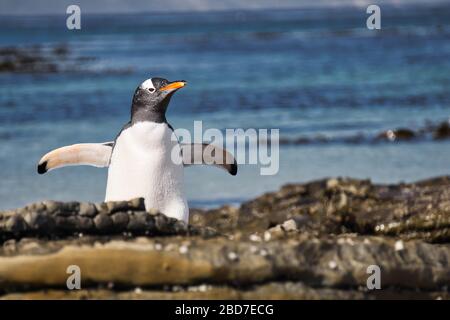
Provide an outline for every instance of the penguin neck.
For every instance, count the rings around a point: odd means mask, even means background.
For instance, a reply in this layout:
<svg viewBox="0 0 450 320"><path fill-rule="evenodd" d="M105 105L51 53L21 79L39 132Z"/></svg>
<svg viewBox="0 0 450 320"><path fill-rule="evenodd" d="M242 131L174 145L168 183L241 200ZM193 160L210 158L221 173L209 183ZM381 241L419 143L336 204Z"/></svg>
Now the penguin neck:
<svg viewBox="0 0 450 320"><path fill-rule="evenodd" d="M131 123L134 124L140 122L146 122L144 121L159 123L163 123L167 122L165 115L165 112L160 112L150 109L139 108L132 112L131 119Z"/></svg>
<svg viewBox="0 0 450 320"><path fill-rule="evenodd" d="M162 103L156 106L149 105L138 103L133 103L131 110L131 123L133 124L139 122L143 122L145 121L157 123L167 123L166 116L165 116L168 103Z"/></svg>

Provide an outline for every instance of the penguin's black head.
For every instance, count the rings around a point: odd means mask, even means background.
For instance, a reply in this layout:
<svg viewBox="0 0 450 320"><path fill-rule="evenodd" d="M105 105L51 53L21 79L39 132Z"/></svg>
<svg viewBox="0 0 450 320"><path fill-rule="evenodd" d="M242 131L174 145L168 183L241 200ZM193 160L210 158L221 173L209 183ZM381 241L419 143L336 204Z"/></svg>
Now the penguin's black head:
<svg viewBox="0 0 450 320"><path fill-rule="evenodd" d="M186 81L180 80L171 82L162 78L151 78L146 80L137 87L133 97L131 114L132 122L144 121L165 122L165 114L172 95L179 89L186 85Z"/></svg>

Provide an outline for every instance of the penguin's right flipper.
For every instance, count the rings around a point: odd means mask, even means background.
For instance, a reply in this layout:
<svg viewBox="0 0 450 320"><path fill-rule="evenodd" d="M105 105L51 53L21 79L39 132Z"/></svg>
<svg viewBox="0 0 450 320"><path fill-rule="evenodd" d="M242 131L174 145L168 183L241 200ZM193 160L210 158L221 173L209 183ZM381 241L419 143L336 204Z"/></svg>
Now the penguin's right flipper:
<svg viewBox="0 0 450 320"><path fill-rule="evenodd" d="M107 142L103 143L88 143L76 144L59 148L51 151L41 158L38 164L37 170L39 174L43 174L50 170L66 166L83 165L88 165L98 167L108 167L110 160L114 142Z"/></svg>
<svg viewBox="0 0 450 320"><path fill-rule="evenodd" d="M187 166L199 164L208 165L213 165L226 170L233 176L237 174L237 162L233 155L226 150L216 146L212 144L197 144L181 144L182 156L184 165Z"/></svg>

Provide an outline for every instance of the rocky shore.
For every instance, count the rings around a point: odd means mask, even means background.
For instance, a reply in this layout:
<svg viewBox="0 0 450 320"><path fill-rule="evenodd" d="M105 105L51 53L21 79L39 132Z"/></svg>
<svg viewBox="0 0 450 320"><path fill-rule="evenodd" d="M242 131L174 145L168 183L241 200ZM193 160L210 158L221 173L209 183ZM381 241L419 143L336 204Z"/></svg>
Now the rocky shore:
<svg viewBox="0 0 450 320"><path fill-rule="evenodd" d="M95 66L96 58L92 56L87 56L81 55L72 47L64 43L55 43L57 44L18 46L0 47L0 73L37 74L74 73L86 72L91 73L103 72L112 73L129 73L132 71L129 67L123 68L104 68Z"/></svg>
<svg viewBox="0 0 450 320"><path fill-rule="evenodd" d="M450 139L450 121L442 121L440 122L428 122L423 126L419 128L411 128L405 127L395 128L379 132L374 135L357 134L340 137L329 137L321 135L314 136L286 137L281 137L279 143L281 145L294 145L317 144L374 144L387 143L406 142L429 141L440 141Z"/></svg>
<svg viewBox="0 0 450 320"><path fill-rule="evenodd" d="M38 45L23 47L6 47L0 48L0 73L4 72L23 73L53 73L67 71L72 71L80 69L85 63L94 59L87 57L82 57L74 56L67 45L63 44L59 44L51 47L45 47Z"/></svg>
<svg viewBox="0 0 450 320"><path fill-rule="evenodd" d="M285 185L278 191L265 194L238 207L226 206L211 210L192 209L189 226L156 212L145 212L141 198L126 202L90 204L74 202L66 203L46 201L15 210L0 212L0 298L9 299L311 299L408 299L412 298L449 299L450 271L450 177L442 177L410 184L376 185L367 180L343 179L328 179L302 184ZM81 290L68 290L66 285L68 265L78 265L81 271ZM381 289L367 289L367 267L375 264L381 269Z"/></svg>

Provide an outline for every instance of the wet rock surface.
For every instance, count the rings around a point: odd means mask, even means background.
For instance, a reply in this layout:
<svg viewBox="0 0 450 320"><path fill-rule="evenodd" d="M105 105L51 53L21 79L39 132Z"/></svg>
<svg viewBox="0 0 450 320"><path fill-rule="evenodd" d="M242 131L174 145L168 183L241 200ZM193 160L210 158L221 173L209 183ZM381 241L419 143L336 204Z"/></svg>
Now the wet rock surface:
<svg viewBox="0 0 450 320"><path fill-rule="evenodd" d="M291 184L242 204L239 208L227 206L211 210L191 209L190 226L155 212L145 212L141 198L126 202L92 204L75 202L67 203L46 201L15 210L0 212L0 294L4 299L79 299L83 298L108 299L348 299L404 298L449 299L450 277L450 177L441 177L409 184L376 185L367 180L343 179L326 179L303 184ZM68 291L66 285L68 265L79 265L82 275L82 290ZM381 273L381 290L369 290L367 286L367 268L372 265L379 266Z"/></svg>

